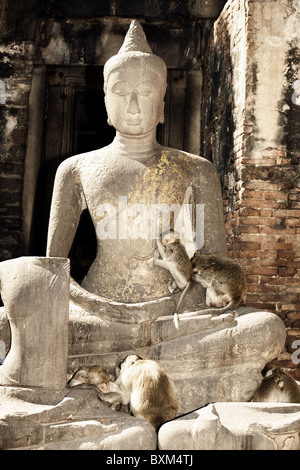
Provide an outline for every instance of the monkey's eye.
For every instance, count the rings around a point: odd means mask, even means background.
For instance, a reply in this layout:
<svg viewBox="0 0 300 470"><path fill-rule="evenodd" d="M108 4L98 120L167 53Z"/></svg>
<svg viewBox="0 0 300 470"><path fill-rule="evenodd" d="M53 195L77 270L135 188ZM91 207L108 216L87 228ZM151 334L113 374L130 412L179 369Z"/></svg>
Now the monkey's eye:
<svg viewBox="0 0 300 470"><path fill-rule="evenodd" d="M78 376L78 379L81 379L85 382L89 381L88 380L88 375L84 373L80 373Z"/></svg>

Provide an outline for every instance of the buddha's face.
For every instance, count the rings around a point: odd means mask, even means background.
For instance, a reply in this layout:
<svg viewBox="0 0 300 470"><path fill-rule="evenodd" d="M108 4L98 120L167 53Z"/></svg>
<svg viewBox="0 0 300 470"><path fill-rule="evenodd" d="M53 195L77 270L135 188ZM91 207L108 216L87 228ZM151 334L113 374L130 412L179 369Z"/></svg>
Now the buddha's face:
<svg viewBox="0 0 300 470"><path fill-rule="evenodd" d="M108 78L105 99L106 107L110 124L120 133L128 135L136 136L148 134L155 129L159 122L163 122L164 116L164 96L165 90L161 83L161 79L156 71L152 70L149 65L126 64L126 66L118 68L111 72Z"/></svg>

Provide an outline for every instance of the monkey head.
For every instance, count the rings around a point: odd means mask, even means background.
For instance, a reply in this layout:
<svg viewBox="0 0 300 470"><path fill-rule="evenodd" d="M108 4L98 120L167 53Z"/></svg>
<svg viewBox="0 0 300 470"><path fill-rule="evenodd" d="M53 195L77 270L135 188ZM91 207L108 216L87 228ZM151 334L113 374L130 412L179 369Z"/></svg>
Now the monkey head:
<svg viewBox="0 0 300 470"><path fill-rule="evenodd" d="M140 360L142 360L144 359L137 355L129 355L127 356L116 363L115 372L116 379L119 376L121 369L122 371L129 368L130 367L135 363Z"/></svg>
<svg viewBox="0 0 300 470"><path fill-rule="evenodd" d="M93 365L95 366L83 367L76 371L70 380L67 385L70 387L78 386L83 384L94 385L101 391L104 393L108 393L109 392L107 384L110 382L110 375L106 369L98 365Z"/></svg>
<svg viewBox="0 0 300 470"><path fill-rule="evenodd" d="M180 241L180 234L172 229L164 231L161 235L161 241L164 246L175 243L179 243Z"/></svg>

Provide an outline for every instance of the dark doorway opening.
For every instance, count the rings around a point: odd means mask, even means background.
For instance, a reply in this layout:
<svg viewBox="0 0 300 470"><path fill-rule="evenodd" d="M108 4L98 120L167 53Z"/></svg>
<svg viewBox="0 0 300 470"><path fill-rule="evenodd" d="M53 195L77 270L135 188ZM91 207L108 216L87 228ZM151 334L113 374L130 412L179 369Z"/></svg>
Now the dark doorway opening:
<svg viewBox="0 0 300 470"><path fill-rule="evenodd" d="M51 67L47 69L43 147L43 152L35 199L34 218L29 254L44 256L46 251L47 235L50 210L55 174L60 163L68 157L101 148L111 143L115 135L115 131L107 122L107 116L104 102L103 81L103 67ZM75 238L69 254L71 262L71 274L79 283L83 279L95 257L96 251L96 239L94 227L88 210L85 210L82 214Z"/></svg>

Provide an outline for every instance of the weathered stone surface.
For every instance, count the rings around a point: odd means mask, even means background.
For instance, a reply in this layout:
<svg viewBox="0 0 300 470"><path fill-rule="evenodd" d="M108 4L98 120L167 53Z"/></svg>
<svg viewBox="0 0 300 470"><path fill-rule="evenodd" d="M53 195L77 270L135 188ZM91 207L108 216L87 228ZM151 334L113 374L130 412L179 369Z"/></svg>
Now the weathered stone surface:
<svg viewBox="0 0 300 470"><path fill-rule="evenodd" d="M69 311L69 260L64 258L22 257L13 260L5 261L0 264L0 285L1 295L9 322L12 338L10 350L0 370L0 385L31 386L56 389L63 388L65 384L67 361L67 343Z"/></svg>
<svg viewBox="0 0 300 470"><path fill-rule="evenodd" d="M0 387L0 449L77 450L136 450L140 449L151 450L156 449L157 439L155 430L149 423L124 413L118 413L105 406L98 398L94 390L63 389L58 391L52 390L25 389L12 387Z"/></svg>
<svg viewBox="0 0 300 470"><path fill-rule="evenodd" d="M135 325L131 323L107 321L103 322L98 316L86 316L83 321L77 316L71 315L70 326L69 369L73 370L83 363L89 365L97 363L102 364L113 373L115 364L118 359L132 353L158 361L164 370L174 382L180 396L179 413L185 413L211 402L222 401L246 401L250 399L262 380L261 371L266 363L277 357L284 345L286 334L283 322L274 314L244 307L239 307L236 316L233 311L216 318L210 315L202 315L181 323L178 331L175 327L172 315ZM103 336L103 341L98 340Z"/></svg>
<svg viewBox="0 0 300 470"><path fill-rule="evenodd" d="M207 406L188 415L163 425L160 429L158 435L158 445L160 450L173 450L177 449L186 450L300 450L300 405L296 404L270 403L215 403Z"/></svg>
<svg viewBox="0 0 300 470"><path fill-rule="evenodd" d="M9 323L6 312L5 311L5 307L1 307L0 310L0 340L4 342L5 348L5 355L2 359L6 356L9 351L11 342L11 334L10 330Z"/></svg>

